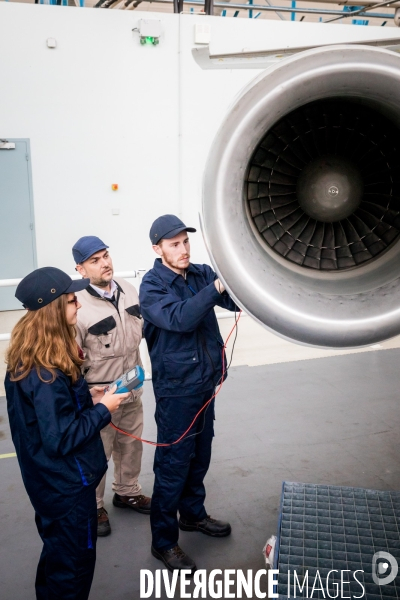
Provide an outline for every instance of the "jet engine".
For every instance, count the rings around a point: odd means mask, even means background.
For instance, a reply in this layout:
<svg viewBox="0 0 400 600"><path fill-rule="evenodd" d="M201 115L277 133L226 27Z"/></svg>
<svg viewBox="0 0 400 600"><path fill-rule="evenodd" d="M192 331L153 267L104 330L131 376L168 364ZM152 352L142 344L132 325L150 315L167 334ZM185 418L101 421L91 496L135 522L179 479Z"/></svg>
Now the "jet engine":
<svg viewBox="0 0 400 600"><path fill-rule="evenodd" d="M245 88L228 113L215 139L209 155L204 176L202 221L205 239L213 264L232 296L244 310L269 329L288 339L312 346L341 348L366 346L400 334L400 56L389 50L367 46L335 45L304 51L289 57L267 69Z"/></svg>

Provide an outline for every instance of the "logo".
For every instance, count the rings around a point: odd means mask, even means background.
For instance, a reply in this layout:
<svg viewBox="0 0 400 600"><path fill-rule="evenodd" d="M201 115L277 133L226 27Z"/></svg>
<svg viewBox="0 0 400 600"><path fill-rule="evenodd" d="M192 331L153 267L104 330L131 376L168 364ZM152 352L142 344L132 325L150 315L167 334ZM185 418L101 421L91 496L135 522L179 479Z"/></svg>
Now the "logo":
<svg viewBox="0 0 400 600"><path fill-rule="evenodd" d="M339 194L339 190L337 186L333 185L329 187L328 192L330 196L335 197Z"/></svg>
<svg viewBox="0 0 400 600"><path fill-rule="evenodd" d="M372 576L374 583L380 586L390 584L396 578L398 571L398 564L396 560L389 552L379 551L374 554L372 561Z"/></svg>

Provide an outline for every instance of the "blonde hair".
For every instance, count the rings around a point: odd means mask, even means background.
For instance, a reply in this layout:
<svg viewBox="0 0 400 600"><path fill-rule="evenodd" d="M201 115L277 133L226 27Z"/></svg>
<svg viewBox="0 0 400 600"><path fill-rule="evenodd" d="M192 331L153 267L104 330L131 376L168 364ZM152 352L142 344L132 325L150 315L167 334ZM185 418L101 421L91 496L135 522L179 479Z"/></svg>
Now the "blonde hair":
<svg viewBox="0 0 400 600"><path fill-rule="evenodd" d="M79 378L80 374L80 368L83 362L79 355L79 349L75 339L76 334L75 327L67 323L66 317L67 295L63 294L46 306L35 311L28 311L26 315L19 320L12 331L10 343L6 355L7 370L12 381L18 381L24 379L35 367L39 377L43 382L52 383L56 377L55 369L58 369L71 378L73 384ZM43 379L40 372L41 367L50 372L51 376L49 380Z"/></svg>

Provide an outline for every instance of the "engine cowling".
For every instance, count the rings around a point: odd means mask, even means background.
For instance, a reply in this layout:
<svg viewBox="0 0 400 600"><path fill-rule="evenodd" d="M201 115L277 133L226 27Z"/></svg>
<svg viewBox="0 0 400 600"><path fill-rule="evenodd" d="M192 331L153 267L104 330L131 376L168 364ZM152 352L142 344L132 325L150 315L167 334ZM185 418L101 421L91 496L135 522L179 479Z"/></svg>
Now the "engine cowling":
<svg viewBox="0 0 400 600"><path fill-rule="evenodd" d="M294 55L268 69L247 86L226 117L215 139L208 158L204 179L202 216L204 237L213 263L232 296L244 310L269 329L288 339L312 346L342 348L368 345L400 334L400 57L391 51L363 46L344 45L319 48Z"/></svg>

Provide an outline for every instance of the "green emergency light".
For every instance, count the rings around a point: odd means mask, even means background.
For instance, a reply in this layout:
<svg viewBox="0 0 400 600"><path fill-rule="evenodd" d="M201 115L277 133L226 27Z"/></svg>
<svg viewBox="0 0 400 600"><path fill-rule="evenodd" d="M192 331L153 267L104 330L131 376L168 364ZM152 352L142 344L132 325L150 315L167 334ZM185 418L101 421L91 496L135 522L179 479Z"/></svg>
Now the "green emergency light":
<svg viewBox="0 0 400 600"><path fill-rule="evenodd" d="M147 44L157 45L159 43L159 39L155 37L151 36L144 36L140 38L140 42L142 45Z"/></svg>

